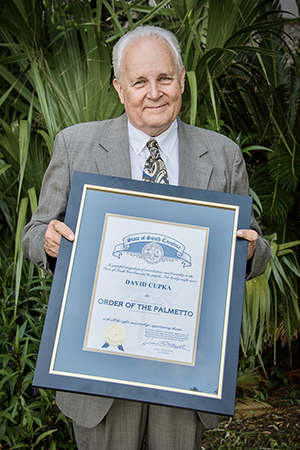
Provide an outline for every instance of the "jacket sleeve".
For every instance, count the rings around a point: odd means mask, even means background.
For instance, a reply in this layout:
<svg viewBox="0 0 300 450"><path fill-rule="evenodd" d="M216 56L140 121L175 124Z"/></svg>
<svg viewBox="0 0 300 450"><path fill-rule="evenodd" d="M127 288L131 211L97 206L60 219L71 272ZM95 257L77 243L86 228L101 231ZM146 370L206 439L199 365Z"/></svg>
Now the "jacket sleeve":
<svg viewBox="0 0 300 450"><path fill-rule="evenodd" d="M71 173L67 149L64 140L63 133L59 133L56 138L53 149L53 156L44 176L39 199L39 204L32 217L29 223L24 227L22 244L23 248L24 256L43 269L51 273L53 272L53 258L48 258L44 249L44 238L47 227L51 220L55 219L63 221L64 219L71 183Z"/></svg>
<svg viewBox="0 0 300 450"><path fill-rule="evenodd" d="M263 238L261 229L256 220L252 211L250 226L251 229L255 230L258 234L258 238L255 251L253 257L248 262L246 277L246 281L247 281L260 275L265 271L267 264L272 255L270 246L267 240ZM231 192L239 194L248 195L249 191L249 185L246 165L242 154L239 147L236 145L236 154L234 160L232 176L232 181Z"/></svg>

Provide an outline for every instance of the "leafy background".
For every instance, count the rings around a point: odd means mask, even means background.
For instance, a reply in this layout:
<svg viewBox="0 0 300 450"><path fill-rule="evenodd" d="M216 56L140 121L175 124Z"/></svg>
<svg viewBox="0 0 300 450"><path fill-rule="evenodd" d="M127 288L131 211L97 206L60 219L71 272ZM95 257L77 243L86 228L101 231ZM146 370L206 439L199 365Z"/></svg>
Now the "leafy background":
<svg viewBox="0 0 300 450"><path fill-rule="evenodd" d="M95 0L0 0L0 247L1 317L0 448L53 449L76 449L69 421L57 410L53 391L33 389L31 385L52 279L23 258L21 246L22 229L36 207L43 174L51 157L54 138L60 130L75 123L117 117L124 111L112 86L111 54L114 43L128 30L145 23L162 26L174 32L179 40L187 73L187 79L181 114L183 121L225 134L240 145L247 163L256 216L272 247L272 258L264 275L246 283L241 336L239 383L257 384L257 370L262 371L268 383L288 383L284 372L297 365L299 350L298 332L300 323L299 292L300 195L299 190L300 168L299 134L300 113L299 34L299 23L295 17L282 17L280 1L238 0L180 0L137 2ZM296 36L293 41L288 38L288 33Z"/></svg>

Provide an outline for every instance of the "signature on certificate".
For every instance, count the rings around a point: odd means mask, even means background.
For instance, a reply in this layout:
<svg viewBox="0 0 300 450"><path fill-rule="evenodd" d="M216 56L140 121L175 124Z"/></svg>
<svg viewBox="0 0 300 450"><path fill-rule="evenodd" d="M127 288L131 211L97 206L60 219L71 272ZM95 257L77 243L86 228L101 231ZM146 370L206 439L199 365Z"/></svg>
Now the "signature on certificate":
<svg viewBox="0 0 300 450"><path fill-rule="evenodd" d="M174 342L166 340L159 340L156 338L150 337L145 340L145 341L141 343L140 347L153 346L154 348L161 347L159 348L164 348L176 350L184 350L189 352L190 350L187 345L183 344L175 344Z"/></svg>

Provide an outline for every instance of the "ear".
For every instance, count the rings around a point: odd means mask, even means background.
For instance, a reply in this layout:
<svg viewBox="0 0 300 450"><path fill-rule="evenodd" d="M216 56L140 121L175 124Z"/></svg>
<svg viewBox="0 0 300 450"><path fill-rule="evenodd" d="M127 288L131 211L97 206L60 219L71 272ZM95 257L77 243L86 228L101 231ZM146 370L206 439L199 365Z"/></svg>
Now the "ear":
<svg viewBox="0 0 300 450"><path fill-rule="evenodd" d="M122 91L122 86L121 86L116 78L114 78L113 83L113 85L117 92L120 100L123 105L124 103L124 99Z"/></svg>
<svg viewBox="0 0 300 450"><path fill-rule="evenodd" d="M182 72L180 76L181 92L181 94L183 94L185 86L185 80L184 82L185 78L185 67L183 67Z"/></svg>

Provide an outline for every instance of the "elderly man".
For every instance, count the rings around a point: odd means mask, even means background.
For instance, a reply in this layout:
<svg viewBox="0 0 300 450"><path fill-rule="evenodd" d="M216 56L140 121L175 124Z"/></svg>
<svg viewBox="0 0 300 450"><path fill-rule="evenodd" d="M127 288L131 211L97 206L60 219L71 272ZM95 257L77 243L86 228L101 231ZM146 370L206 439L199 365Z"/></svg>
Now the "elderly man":
<svg viewBox="0 0 300 450"><path fill-rule="evenodd" d="M73 232L63 223L73 171L77 170L114 176L248 195L248 180L244 161L238 146L222 135L182 123L178 117L184 85L185 73L177 40L173 34L157 27L146 26L138 28L122 37L114 48L113 59L115 77L113 84L125 109L125 114L116 119L100 122L78 124L59 133L55 141L53 157L44 177L39 204L30 222L24 229L23 247L25 256L46 270L53 272L62 235L71 242L74 238ZM146 445L148 450L185 450L200 449L203 429L217 425L217 418L213 415L187 410L114 399L68 393L57 393L57 404L64 413L73 420L77 445L80 450L120 449L129 450L141 449L146 429ZM251 230L238 230L238 235L249 241L247 280L262 273L270 257L269 245L263 238L256 222L252 217Z"/></svg>

